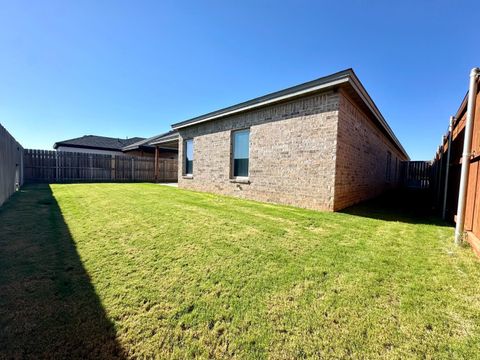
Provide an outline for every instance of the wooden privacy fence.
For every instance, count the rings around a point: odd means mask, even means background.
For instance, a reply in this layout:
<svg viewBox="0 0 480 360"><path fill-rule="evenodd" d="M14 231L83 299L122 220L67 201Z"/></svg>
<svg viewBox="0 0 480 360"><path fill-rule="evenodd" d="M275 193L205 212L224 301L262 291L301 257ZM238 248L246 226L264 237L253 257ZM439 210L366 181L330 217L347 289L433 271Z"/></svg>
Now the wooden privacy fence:
<svg viewBox="0 0 480 360"><path fill-rule="evenodd" d="M434 161L434 165L437 175L435 180L437 189L435 203L436 207L444 211L445 219L456 223L456 218L458 205L463 151L467 114L468 98L467 94L462 102L453 119L452 128L445 135L436 153ZM471 242L478 255L480 256L480 85L477 90L473 123L473 136L471 144L469 167L469 175L467 180L466 197L466 204L464 222L464 229L467 233L467 240ZM448 141L449 137L451 137L451 142ZM447 177L447 167L448 169L448 180Z"/></svg>
<svg viewBox="0 0 480 360"><path fill-rule="evenodd" d="M432 167L431 162L427 161L405 161L401 163L401 177L402 186L409 188L425 189L429 188L431 183Z"/></svg>
<svg viewBox="0 0 480 360"><path fill-rule="evenodd" d="M26 149L24 153L24 170L25 182L138 182L142 181L153 182L176 182L178 165L176 159L158 159L156 172L155 158L118 155L111 155L40 150Z"/></svg>
<svg viewBox="0 0 480 360"><path fill-rule="evenodd" d="M0 123L0 205L12 195L23 183L23 172L22 159L23 148L8 132Z"/></svg>

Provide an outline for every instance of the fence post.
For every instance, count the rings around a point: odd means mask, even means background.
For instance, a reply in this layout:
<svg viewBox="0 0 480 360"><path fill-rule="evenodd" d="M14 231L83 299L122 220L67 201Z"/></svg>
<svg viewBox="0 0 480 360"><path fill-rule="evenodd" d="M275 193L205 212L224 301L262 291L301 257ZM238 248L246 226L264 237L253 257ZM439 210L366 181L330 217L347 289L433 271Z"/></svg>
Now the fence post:
<svg viewBox="0 0 480 360"><path fill-rule="evenodd" d="M115 155L111 155L111 180L113 180L114 181L116 176L115 175Z"/></svg>
<svg viewBox="0 0 480 360"><path fill-rule="evenodd" d="M135 179L134 169L135 163L134 164L134 159L132 156L131 161L131 172L132 170L131 178L133 182Z"/></svg>
<svg viewBox="0 0 480 360"><path fill-rule="evenodd" d="M162 163L163 167L162 165L162 180L163 182L167 182L167 168L168 164L167 160L163 160Z"/></svg>
<svg viewBox="0 0 480 360"><path fill-rule="evenodd" d="M446 208L447 204L448 186L449 177L450 159L450 152L452 144L452 137L453 123L455 118L452 116L450 117L449 126L447 147L446 164L445 176L444 189L443 205L442 212L442 219L445 220L446 218Z"/></svg>
<svg viewBox="0 0 480 360"><path fill-rule="evenodd" d="M158 182L158 169L159 165L158 162L159 154L159 150L158 146L155 146L155 157L154 176L155 182Z"/></svg>
<svg viewBox="0 0 480 360"><path fill-rule="evenodd" d="M55 180L58 184L59 180L59 170L58 157L58 153L56 150L55 155Z"/></svg>
<svg viewBox="0 0 480 360"><path fill-rule="evenodd" d="M20 185L21 187L24 183L24 179L25 169L24 159L25 149L24 150L22 146L20 162L21 165L20 166L21 171L20 174Z"/></svg>
<svg viewBox="0 0 480 360"><path fill-rule="evenodd" d="M89 155L88 159L89 159L90 176L90 180L93 180L93 164L92 164L93 162L92 155Z"/></svg>

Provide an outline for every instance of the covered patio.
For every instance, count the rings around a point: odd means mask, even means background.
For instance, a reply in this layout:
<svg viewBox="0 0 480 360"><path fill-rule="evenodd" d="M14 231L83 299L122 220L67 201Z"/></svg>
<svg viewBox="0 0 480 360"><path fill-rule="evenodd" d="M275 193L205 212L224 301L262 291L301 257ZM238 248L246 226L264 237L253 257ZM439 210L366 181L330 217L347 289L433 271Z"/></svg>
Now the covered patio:
<svg viewBox="0 0 480 360"><path fill-rule="evenodd" d="M150 145L155 147L155 178L157 182L161 182L170 183L178 181L178 151L179 135L177 131L171 131L156 137L148 143ZM177 153L172 160L172 153Z"/></svg>

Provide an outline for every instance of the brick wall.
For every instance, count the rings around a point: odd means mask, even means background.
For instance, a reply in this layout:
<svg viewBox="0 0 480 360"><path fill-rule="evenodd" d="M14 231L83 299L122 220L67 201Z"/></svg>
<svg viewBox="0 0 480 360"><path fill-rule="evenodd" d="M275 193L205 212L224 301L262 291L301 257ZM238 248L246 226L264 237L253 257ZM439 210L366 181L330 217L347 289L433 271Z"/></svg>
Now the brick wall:
<svg viewBox="0 0 480 360"><path fill-rule="evenodd" d="M367 114L358 107L346 93L340 91L340 98L338 132L338 141L335 183L335 195L334 210L338 210L378 195L388 189L397 185L399 177L399 162L406 159L402 154L378 128ZM387 152L391 153L390 181L387 178Z"/></svg>
<svg viewBox="0 0 480 360"><path fill-rule="evenodd" d="M179 159L183 159L183 139L194 138L194 152L193 179L183 178L184 162L180 160L179 173L179 187L237 196L261 201L272 202L322 210L333 210L334 204L335 161L336 151L339 92L327 92L235 115L185 128L180 130ZM231 181L231 131L250 127L250 139L249 184L235 183Z"/></svg>
<svg viewBox="0 0 480 360"><path fill-rule="evenodd" d="M180 129L179 164L179 187L236 196L262 201L278 203L320 210L336 211L373 197L398 184L400 161L406 159L366 113L343 91L331 91L267 107ZM250 157L249 184L237 183L231 179L231 131L250 127ZM183 140L192 138L194 142L194 163L193 178L184 178ZM387 177L387 156L391 156L389 177Z"/></svg>

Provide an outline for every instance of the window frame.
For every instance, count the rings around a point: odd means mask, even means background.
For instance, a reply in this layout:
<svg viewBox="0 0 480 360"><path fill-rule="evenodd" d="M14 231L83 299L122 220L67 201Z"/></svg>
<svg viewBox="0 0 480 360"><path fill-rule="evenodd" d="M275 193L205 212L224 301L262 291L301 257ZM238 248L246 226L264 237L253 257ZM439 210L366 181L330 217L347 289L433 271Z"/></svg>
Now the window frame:
<svg viewBox="0 0 480 360"><path fill-rule="evenodd" d="M183 144L183 170L182 172L183 176L191 177L193 176L194 168L194 139L192 138L187 138L189 139L184 139ZM191 141L192 151L192 158L191 160L192 164L191 169L192 167L190 174L187 170L187 143Z"/></svg>
<svg viewBox="0 0 480 360"><path fill-rule="evenodd" d="M248 180L250 175L250 132L251 134L250 128L243 128L241 129L236 129L231 131L230 162L230 178L236 180ZM248 152L247 175L235 175L235 134L243 133L248 131Z"/></svg>

